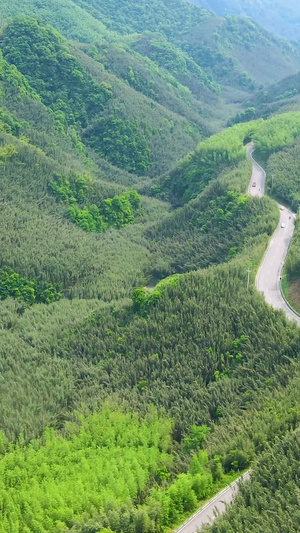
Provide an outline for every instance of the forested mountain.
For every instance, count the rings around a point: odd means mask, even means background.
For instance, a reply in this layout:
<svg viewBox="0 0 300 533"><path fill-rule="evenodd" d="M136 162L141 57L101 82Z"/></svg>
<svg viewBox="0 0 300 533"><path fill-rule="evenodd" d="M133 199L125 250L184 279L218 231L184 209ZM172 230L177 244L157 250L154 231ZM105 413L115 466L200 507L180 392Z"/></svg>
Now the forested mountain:
<svg viewBox="0 0 300 533"><path fill-rule="evenodd" d="M207 9L212 10L221 15L246 15L265 27L269 31L290 40L299 41L300 17L300 8L298 0L231 0L191 0L191 3Z"/></svg>
<svg viewBox="0 0 300 533"><path fill-rule="evenodd" d="M247 97L250 92L296 72L300 67L299 52L286 42L276 39L250 21L237 17L225 18L217 17L211 12L191 6L183 0L175 4L166 0L162 2L140 2L138 8L131 2L125 2L121 6L113 2L81 1L75 2L68 0L43 3L33 0L22 2L14 0L1 6L2 24L10 17L22 14L37 16L53 26L65 36L74 41L94 44L87 47L88 52L105 70L105 75L112 73L138 91L198 124L201 119L210 130L216 128L237 109L237 104Z"/></svg>
<svg viewBox="0 0 300 533"><path fill-rule="evenodd" d="M287 475L289 509L293 509L296 484L290 434L300 423L300 330L281 313L269 307L254 286L255 273L278 221L278 208L273 197L297 206L300 118L296 94L300 57L297 50L243 17L224 18L179 0L130 1L66 0L5 0L0 7L0 425L0 532L157 533L173 528L197 508L198 502L209 498L260 458L263 473L281 443L284 448L267 488L271 495L288 455L292 460ZM252 140L273 181L267 187L269 195L261 198L246 195L252 166L246 158L246 144ZM245 506L266 508L263 475L254 468L253 483L237 500L236 527L244 520ZM296 280L298 269L298 228L286 269ZM287 487L281 484L275 495L279 502ZM280 520L284 520L286 509L279 507Z"/></svg>

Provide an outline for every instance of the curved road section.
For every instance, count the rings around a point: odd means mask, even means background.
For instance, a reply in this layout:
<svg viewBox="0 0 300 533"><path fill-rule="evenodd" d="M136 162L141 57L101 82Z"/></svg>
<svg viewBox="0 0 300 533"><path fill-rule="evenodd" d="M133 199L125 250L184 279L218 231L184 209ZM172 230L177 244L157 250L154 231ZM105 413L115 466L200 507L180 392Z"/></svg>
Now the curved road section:
<svg viewBox="0 0 300 533"><path fill-rule="evenodd" d="M255 161L253 157L254 147L253 143L250 143L247 147L247 153L248 157L252 160L252 173L248 189L248 194L252 196L256 196L260 197L264 196L266 176L266 174L262 167Z"/></svg>
<svg viewBox="0 0 300 533"><path fill-rule="evenodd" d="M267 303L273 307L284 311L288 319L295 321L300 327L300 317L288 304L284 298L281 289L281 275L286 257L295 228L295 215L283 206L279 206L280 212L280 220L278 226L273 235L256 277L256 286L258 291L262 292ZM208 503L176 530L176 533L195 533L201 529L203 525L212 523L217 516L224 513L227 505L231 503L235 496L239 487L240 482L248 480L250 476L249 471L227 487L213 498ZM262 167L253 159L254 146L251 142L247 147L247 152L248 156L252 161L252 173L248 190L249 195L263 197L265 189L266 174Z"/></svg>
<svg viewBox="0 0 300 533"><path fill-rule="evenodd" d="M281 286L281 274L295 228L295 215L285 207L279 205L280 213L280 218L278 226L270 242L267 250L256 277L256 287L258 291L262 292L267 303L276 309L280 309L284 311L288 319L296 322L300 327L300 317L289 305L286 301L282 293ZM252 173L248 193L253 196L263 196L264 192L266 175L264 171L253 158L253 153L254 149L252 145L248 146L248 154L252 161Z"/></svg>

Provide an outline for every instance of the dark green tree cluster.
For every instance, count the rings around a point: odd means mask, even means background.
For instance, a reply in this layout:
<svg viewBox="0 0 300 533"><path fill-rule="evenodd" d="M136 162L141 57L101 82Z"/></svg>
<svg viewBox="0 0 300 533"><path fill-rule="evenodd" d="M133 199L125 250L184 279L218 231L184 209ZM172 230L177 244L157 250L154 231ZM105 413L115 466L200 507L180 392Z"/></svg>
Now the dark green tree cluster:
<svg viewBox="0 0 300 533"><path fill-rule="evenodd" d="M68 125L80 123L83 127L87 124L88 118L102 110L111 95L110 87L95 82L92 78L82 67L79 61L70 54L68 47L58 32L51 27L43 24L36 19L25 16L21 16L10 22L6 27L1 36L1 46L4 59L11 65L15 65L26 78L45 104L51 107L60 126L65 130Z"/></svg>
<svg viewBox="0 0 300 533"><path fill-rule="evenodd" d="M9 297L15 298L19 301L30 305L34 303L51 303L60 299L62 295L59 291L58 287L50 282L45 283L41 283L38 281L31 281L10 269L2 269L0 272L0 300L4 300Z"/></svg>
<svg viewBox="0 0 300 533"><path fill-rule="evenodd" d="M0 81L9 84L20 92L21 95L26 95L36 100L40 100L39 96L36 92L29 84L25 76L24 77L14 64L10 64L6 61L3 58L2 50L0 50Z"/></svg>
<svg viewBox="0 0 300 533"><path fill-rule="evenodd" d="M113 164L117 166L139 175L145 174L150 164L150 157L151 153L145 136L140 131L137 126L136 122L127 120L117 117L109 117L105 118L100 118L85 131L84 136L88 142L100 156L106 158Z"/></svg>
<svg viewBox="0 0 300 533"><path fill-rule="evenodd" d="M15 136L18 136L20 132L21 125L14 116L8 113L3 109L0 108L0 131L3 131L7 133L10 133Z"/></svg>
<svg viewBox="0 0 300 533"><path fill-rule="evenodd" d="M256 119L257 117L257 111L255 107L249 107L239 113L233 118L228 121L227 126L230 127L236 124L241 123L248 122Z"/></svg>

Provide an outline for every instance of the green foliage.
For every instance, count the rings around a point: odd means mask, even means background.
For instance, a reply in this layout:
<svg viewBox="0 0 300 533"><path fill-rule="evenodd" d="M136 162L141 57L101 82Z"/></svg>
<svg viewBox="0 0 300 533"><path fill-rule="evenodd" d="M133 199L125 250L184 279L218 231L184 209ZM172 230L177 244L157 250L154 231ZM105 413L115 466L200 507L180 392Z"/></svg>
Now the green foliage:
<svg viewBox="0 0 300 533"><path fill-rule="evenodd" d="M119 167L135 173L139 175L145 174L150 164L150 157L151 153L146 139L139 130L135 122L115 117L99 118L95 123L93 123L85 133L85 137L98 154L107 159L113 164Z"/></svg>
<svg viewBox="0 0 300 533"><path fill-rule="evenodd" d="M138 38L133 44L134 49L138 51L141 55L149 57L153 61L160 67L162 67L171 73L182 83L194 92L196 87L201 90L205 89L211 91L213 94L220 95L221 91L221 86L210 78L205 72L187 53L180 50L160 34L150 34L146 33Z"/></svg>
<svg viewBox="0 0 300 533"><path fill-rule="evenodd" d="M0 147L0 163L3 163L13 158L18 152L15 146L13 145L9 145L9 144L3 147Z"/></svg>
<svg viewBox="0 0 300 533"><path fill-rule="evenodd" d="M259 120L236 125L200 143L195 151L182 160L169 175L162 181L162 188L168 191L174 203L185 203L202 191L206 185L226 168L233 166L246 157L244 143L253 139L257 151L262 157L267 157L273 152L293 143L296 137L300 135L300 113L287 113L273 117L268 120Z"/></svg>
<svg viewBox="0 0 300 533"><path fill-rule="evenodd" d="M295 143L292 147L274 154L269 157L266 170L267 172L267 185L268 193L275 197L281 202L290 207L294 212L298 212L298 206L300 202L300 194L299 190L300 184L300 176L299 172L300 164L300 144L297 138Z"/></svg>
<svg viewBox="0 0 300 533"><path fill-rule="evenodd" d="M194 127L196 135L196 124L201 130L207 128L207 120L204 119L203 107L208 107L208 103L199 101L201 86L203 94L205 92L199 81L199 93L197 99L188 88L188 78L180 76L180 73L175 75L172 71L168 72L159 67L156 63L147 57L147 49L138 53L135 51L139 45L140 40L132 43L131 35L125 43L120 41L116 44L112 43L103 43L102 41L95 46L85 47L85 51L100 63L105 65L106 69L113 73L119 78L126 81L132 88L162 105L174 113L179 114L189 120L190 128ZM195 64L198 70L202 73L201 69ZM197 81L194 77L192 82L197 83ZM179 50L174 47L178 54ZM182 79L182 84L179 80Z"/></svg>
<svg viewBox="0 0 300 533"><path fill-rule="evenodd" d="M70 206L68 209L68 216L72 222L75 222L79 227L88 232L95 232L102 233L107 227L104 222L102 216L100 215L99 208L95 205L91 205L88 207L86 206L81 209L77 206Z"/></svg>
<svg viewBox="0 0 300 533"><path fill-rule="evenodd" d="M69 218L85 231L101 233L109 227L113 227L120 228L134 222L134 214L139 209L141 202L140 197L135 190L129 190L121 195L112 198L108 198L101 202L100 207L94 204L89 204L89 197L95 193L91 177L86 175L71 177L71 179L65 178L60 175L55 175L49 184L49 188L52 194L53 194L69 206L67 213ZM75 204L87 204L82 208Z"/></svg>
<svg viewBox="0 0 300 533"><path fill-rule="evenodd" d="M86 7L97 17L102 15L106 22L108 28L121 33L132 33L146 31L156 31L158 24L161 32L175 35L190 30L196 24L206 19L209 15L206 11L185 3L181 0L177 4L172 3L171 6L166 2L158 2L156 1L149 5L146 0L141 0L139 7L139 16L137 16L136 7L130 0L125 0L120 7L117 0L101 2L101 6L97 0L87 0Z"/></svg>
<svg viewBox="0 0 300 533"><path fill-rule="evenodd" d="M106 408L86 418L80 417L79 421L66 427L66 438L56 436L53 430L47 429L42 438L31 442L27 448L16 444L0 460L1 481L0 488L1 500L5 502L0 512L0 524L4 531L11 531L17 527L27 531L40 530L48 531L53 530L60 531L69 530L75 520L86 520L112 507L135 499L144 491L154 478L158 468L170 465L172 459L169 451L171 422L159 418L153 409L144 420L135 415L126 414Z"/></svg>
<svg viewBox="0 0 300 533"><path fill-rule="evenodd" d="M296 227L295 232L285 265L285 272L287 275L289 281L294 280L300 280L300 253L299 255L300 247L300 240L299 219L296 222Z"/></svg>
<svg viewBox="0 0 300 533"><path fill-rule="evenodd" d="M247 122L251 121L257 118L257 112L255 107L248 107L243 111L237 114L236 117L228 121L228 125L229 127L234 125L235 124Z"/></svg>
<svg viewBox="0 0 300 533"><path fill-rule="evenodd" d="M9 269L2 269L0 272L0 300L4 300L9 297L13 297L19 301L30 305L34 303L51 303L60 299L62 296L57 287L50 282L45 283L41 283L37 281L31 281L23 277Z"/></svg>
<svg viewBox="0 0 300 533"><path fill-rule="evenodd" d="M215 132L222 116L227 121L233 107L220 109L219 86L226 86L225 101L238 102L260 82L268 83L281 72L292 73L298 64L295 52L259 30L251 21L231 18L221 19L182 2L124 2L89 0L79 5L53 0L37 2L13 0L0 8L0 14L23 11L51 23L73 38L98 41L96 45L68 45L55 29L28 17L11 20L0 38L6 60L0 58L1 255L1 401L0 424L6 434L0 436L2 509L0 529L9 530L138 533L160 531L196 508L198 499L209 497L228 473L249 466L277 437L299 425L299 332L282 314L268 307L252 285L255 272L279 216L272 200L245 197L250 172L243 143L252 138L263 157L293 142L299 134L299 114L241 124L208 139L174 171L168 172L171 164L196 146L209 119ZM151 190L185 206L176 210L158 200L143 197L143 211L138 191ZM130 299L133 288L175 272L175 276L159 282L154 289L136 289ZM276 98L276 103L294 98L293 87L286 87ZM166 176L160 184L133 175ZM252 264L251 287L246 291L248 263ZM125 410L98 409L107 401ZM246 111L238 118L244 120L253 114L251 100ZM61 286L65 298L55 301L59 296L56 284ZM74 416L74 409L93 414ZM149 412L150 403L163 410ZM287 186L294 199L297 187ZM23 305L43 301L51 305ZM276 74L271 58L277 56ZM86 152L82 139L93 149Z"/></svg>
<svg viewBox="0 0 300 533"><path fill-rule="evenodd" d="M70 54L68 47L57 31L53 28L43 24L36 19L25 16L21 16L10 22L6 27L1 36L1 46L4 59L10 64L15 65L22 74L28 79L29 83L40 96L43 102L52 108L57 121L63 129L68 125L80 123L83 127L87 122L89 117L102 109L111 95L110 88L102 84L96 83L89 74L85 72L78 60Z"/></svg>
<svg viewBox="0 0 300 533"><path fill-rule="evenodd" d="M247 395L248 388L252 389L253 379L265 389L265 380L274 373L276 365L285 360L284 355L296 356L298 337L293 327L289 329L280 314L266 307L261 297L254 292L245 292L247 278L245 261L238 262L181 277L176 287L171 286L151 305L147 305L147 299L151 294L140 289L135 294L135 304L147 309L147 314L143 316L122 313L105 319L106 326L101 328L103 313L65 345L61 346L60 357L67 357L70 353L77 365L93 364L94 383L102 382L105 388L100 394L114 392L119 394L141 409L150 401L169 410L176 421L176 435L181 438L193 423L197 426L208 425L219 416L218 408L222 408L223 416L234 411L239 403L237 397ZM99 359L99 353L108 354L98 369L96 363ZM143 379L148 386L140 393L138 386ZM266 339L266 328L270 328L272 335ZM107 327L113 333L108 335L104 332ZM85 362L81 356L86 353ZM264 364L259 364L263 356ZM249 373L248 368L256 369ZM217 287L222 287L221 294Z"/></svg>
<svg viewBox="0 0 300 533"><path fill-rule="evenodd" d="M176 274L162 280L156 285L155 289L139 288L135 289L132 294L133 309L138 312L145 313L153 304L159 300L166 290L170 287L176 287L178 283L179 279L179 275Z"/></svg>
<svg viewBox="0 0 300 533"><path fill-rule="evenodd" d="M27 80L20 72L15 65L11 65L3 59L2 51L0 51L0 81L5 82L9 84L20 92L20 94L29 96L37 100L41 99L36 92L32 89Z"/></svg>
<svg viewBox="0 0 300 533"><path fill-rule="evenodd" d="M3 132L9 133L15 136L18 136L20 131L21 125L14 116L8 113L3 109L0 108L0 131L5 131Z"/></svg>
<svg viewBox="0 0 300 533"><path fill-rule="evenodd" d="M201 448L206 439L206 438L210 431L210 428L204 425L200 426L198 426L192 425L189 431L189 432L188 436L184 439L184 444L187 451L189 452L193 450L198 450L196 449Z"/></svg>
<svg viewBox="0 0 300 533"><path fill-rule="evenodd" d="M262 122L258 121L258 127L255 129L253 137L257 152L263 157L269 157L274 152L287 146L291 145L300 134L300 112L296 113L286 113L275 116L266 121Z"/></svg>
<svg viewBox="0 0 300 533"><path fill-rule="evenodd" d="M140 203L139 195L132 189L125 190L122 186L104 181L104 174L90 163L88 169L66 139L62 140L57 133L48 136L29 129L31 141L38 139L46 152L4 133L0 133L0 151L6 159L5 164L1 164L1 203L0 234L1 243L0 268L9 267L31 280L40 279L44 284L49 280L61 287L66 298L100 298L108 301L129 296L135 286L143 284L149 269L150 254L144 234L145 228L163 215L168 206L157 200L143 198L143 209L139 209ZM101 237L96 231L87 233L68 220L68 208L75 205L79 210L96 205L104 218L105 199L122 197L121 207L125 207L125 211L119 210L120 202L114 202L114 210L106 208L107 215L117 224L108 232ZM138 223L127 225L126 231L116 231L128 218L128 211ZM45 116L40 113L40 103L34 110L42 127ZM56 202L50 184L61 194ZM71 199L78 196L78 204ZM46 119L45 128L50 127ZM22 124L21 137L25 128Z"/></svg>
<svg viewBox="0 0 300 533"><path fill-rule="evenodd" d="M49 183L49 188L52 194L53 194L65 203L69 204L80 203L84 203L87 201L87 197L86 193L92 188L92 181L90 176L86 175L71 177L71 179L63 177L60 175L54 175L53 179Z"/></svg>
<svg viewBox="0 0 300 533"><path fill-rule="evenodd" d="M200 5L207 9L211 9L220 15L224 15L228 13L243 15L257 21L261 25L273 33L291 40L297 40L300 28L299 23L300 10L297 0L291 0L287 3L283 0L274 0L271 7L267 0L262 0L259 4L259 9L255 9L258 7L254 0L225 0L221 2L217 0L201 0Z"/></svg>
<svg viewBox="0 0 300 533"><path fill-rule="evenodd" d="M98 153L104 156L107 160L139 174L160 174L189 150L202 138L203 122L201 107L194 98L186 105L173 92L177 90L169 86L169 82L162 72L159 82L160 91L163 95L162 107L132 89L125 83L105 71L100 56L98 64L80 50L79 46L69 45L55 29L38 21L39 19L21 16L9 22L2 35L1 41L5 57L14 64L5 63L10 69L14 69L27 84L32 83L44 103L50 109L58 130L71 138L80 154L85 155L85 145L81 142L83 129L87 135L92 135L92 143ZM26 78L18 71L15 65L24 72ZM98 139L96 135L96 126L100 128ZM180 90L181 94L186 95L186 90ZM116 180L116 170L113 174L113 180ZM55 10L59 10L61 6L55 6ZM83 137L87 144L89 138ZM59 27L61 21L56 20Z"/></svg>
<svg viewBox="0 0 300 533"><path fill-rule="evenodd" d="M130 0L123 2L121 7L116 0L109 2L100 2L96 0L88 0L83 4L87 10L101 21L105 21L106 26L111 30L126 34L140 34L144 32L158 32L168 39L177 48L176 52L169 44L165 44L166 66L172 68L175 64L175 74L177 69L181 50L189 54L188 62L196 63L204 70L206 81L216 87L218 81L225 85L233 86L246 91L255 89L255 79L260 83L268 84L274 77L278 79L296 72L298 63L297 51L289 44L270 35L253 22L243 17L217 17L212 13L186 3L182 0L175 2L154 0L150 5L144 0L139 2L138 17L135 7ZM162 49L161 36L158 37L159 41L158 51L156 47L157 39L157 34L155 38L155 50L150 48L149 53L158 55L157 60L163 62L160 56ZM200 85L196 83L193 88L196 94ZM278 70L275 74L273 66L275 62ZM180 76L185 72L182 68Z"/></svg>
<svg viewBox="0 0 300 533"><path fill-rule="evenodd" d="M247 523L247 533L280 533L285 530L294 533L299 532L299 479L298 474L300 438L298 429L294 432L281 439L277 439L275 445L270 449L264 452L258 463L253 469L251 475L251 481L244 484L241 488L233 505L228 510L224 516L219 518L212 527L206 530L212 533L234 532L239 533L245 530L245 523Z"/></svg>
<svg viewBox="0 0 300 533"><path fill-rule="evenodd" d="M266 198L260 200L247 197L239 192L247 187L249 176L251 169L249 163L241 163L236 169L210 184L203 193L183 207L178 209L156 225L150 228L148 234L154 256L152 274L157 277L166 276L176 272L180 273L193 270L229 260L237 254L242 252L249 239L262 233L272 234L276 226L278 218L278 211L275 204Z"/></svg>

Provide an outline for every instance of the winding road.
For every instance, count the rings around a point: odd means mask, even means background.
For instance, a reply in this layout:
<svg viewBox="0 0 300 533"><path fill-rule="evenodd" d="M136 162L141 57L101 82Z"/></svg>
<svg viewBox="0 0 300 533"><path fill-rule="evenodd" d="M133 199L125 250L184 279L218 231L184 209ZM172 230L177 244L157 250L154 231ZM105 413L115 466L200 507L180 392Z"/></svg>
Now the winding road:
<svg viewBox="0 0 300 533"><path fill-rule="evenodd" d="M279 206L280 218L278 225L272 237L256 277L256 287L258 291L263 293L266 302L274 308L283 310L289 320L294 321L300 326L300 317L288 304L283 295L281 288L281 274L295 228L295 214L283 206ZM266 175L264 171L253 158L253 153L254 149L253 145L249 145L248 154L252 161L252 174L248 191L251 196L263 196L264 192ZM257 186L252 186L254 182Z"/></svg>
<svg viewBox="0 0 300 533"><path fill-rule="evenodd" d="M276 309L280 309L284 311L288 319L296 322L300 327L300 316L289 305L286 301L282 293L281 286L281 275L286 257L295 228L295 215L286 208L279 205L280 217L279 223L272 237L257 274L256 279L256 287L258 291L262 292L267 303ZM234 482L218 494L181 526L176 531L176 533L195 533L201 529L203 525L212 523L218 514L222 514L226 510L226 506L232 502L236 494L241 481L247 481L250 477L249 471ZM262 197L265 190L266 174L262 167L254 160L253 156L254 148L253 144L249 144L247 148L247 153L252 161L252 173L248 189L248 195Z"/></svg>

